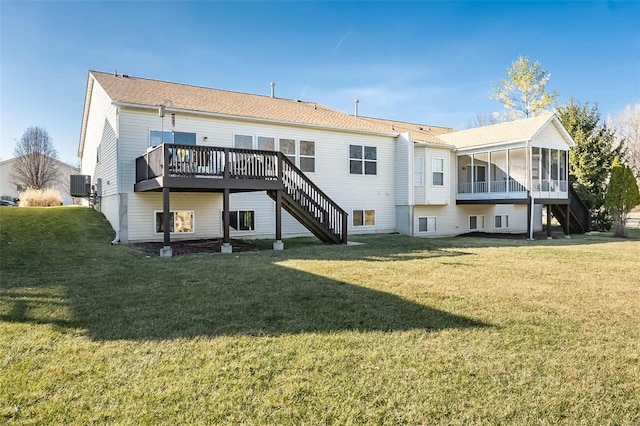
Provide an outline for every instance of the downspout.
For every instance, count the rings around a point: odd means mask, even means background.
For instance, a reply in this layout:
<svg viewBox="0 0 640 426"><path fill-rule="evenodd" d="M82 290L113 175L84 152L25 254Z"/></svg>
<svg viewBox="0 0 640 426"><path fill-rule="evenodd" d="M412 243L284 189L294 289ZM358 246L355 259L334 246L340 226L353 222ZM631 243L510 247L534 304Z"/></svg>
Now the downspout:
<svg viewBox="0 0 640 426"><path fill-rule="evenodd" d="M116 132L115 130L116 136L116 209L118 216L118 226L115 232L115 238L111 242L112 245L116 245L120 243L120 231L121 217L120 208L121 186L120 162L119 131L120 125L119 127L120 115L119 113L120 107L116 105Z"/></svg>

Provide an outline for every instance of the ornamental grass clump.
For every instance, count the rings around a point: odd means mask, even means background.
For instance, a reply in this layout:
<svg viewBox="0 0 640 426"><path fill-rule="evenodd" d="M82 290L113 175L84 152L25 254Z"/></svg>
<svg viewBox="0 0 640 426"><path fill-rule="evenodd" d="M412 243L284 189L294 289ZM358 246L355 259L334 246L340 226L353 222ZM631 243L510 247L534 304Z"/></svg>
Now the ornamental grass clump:
<svg viewBox="0 0 640 426"><path fill-rule="evenodd" d="M63 204L61 196L58 190L53 188L48 188L40 190L38 189L30 188L19 194L20 202L20 206L27 207L42 207L59 206Z"/></svg>

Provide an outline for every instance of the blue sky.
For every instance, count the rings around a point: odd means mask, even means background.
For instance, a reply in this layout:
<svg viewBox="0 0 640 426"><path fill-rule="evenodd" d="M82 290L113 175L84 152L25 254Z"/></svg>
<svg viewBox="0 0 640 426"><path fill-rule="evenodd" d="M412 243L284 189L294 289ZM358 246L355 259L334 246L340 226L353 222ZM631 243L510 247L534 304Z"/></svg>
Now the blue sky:
<svg viewBox="0 0 640 426"><path fill-rule="evenodd" d="M15 143L29 125L46 127L62 160L75 165L88 69L99 70L251 93L269 94L269 83L274 80L278 97L306 99L352 114L354 98L360 99L360 114L464 129L477 112L501 111L503 106L489 98L491 84L496 84L520 53L538 61L552 74L548 89L558 91L561 105L573 97L583 102L597 102L603 115L614 114L628 104L640 101L640 2L203 2L0 2L0 119L0 160L12 157Z"/></svg>

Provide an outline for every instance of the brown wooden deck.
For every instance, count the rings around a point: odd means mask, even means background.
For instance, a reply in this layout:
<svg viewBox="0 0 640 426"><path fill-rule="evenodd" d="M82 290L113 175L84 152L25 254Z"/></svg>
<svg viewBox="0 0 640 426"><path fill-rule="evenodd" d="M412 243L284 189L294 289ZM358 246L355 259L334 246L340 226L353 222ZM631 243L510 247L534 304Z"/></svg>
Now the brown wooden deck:
<svg viewBox="0 0 640 426"><path fill-rule="evenodd" d="M165 246L170 246L169 220L169 192L217 192L223 194L223 203L224 241L229 242L229 194L234 192L265 191L276 203L276 240L281 240L281 207L287 211L322 241L329 243L347 244L347 213L319 188L281 152L204 146L163 144L149 150L136 160L136 182L134 188L136 192L163 191L164 237Z"/></svg>

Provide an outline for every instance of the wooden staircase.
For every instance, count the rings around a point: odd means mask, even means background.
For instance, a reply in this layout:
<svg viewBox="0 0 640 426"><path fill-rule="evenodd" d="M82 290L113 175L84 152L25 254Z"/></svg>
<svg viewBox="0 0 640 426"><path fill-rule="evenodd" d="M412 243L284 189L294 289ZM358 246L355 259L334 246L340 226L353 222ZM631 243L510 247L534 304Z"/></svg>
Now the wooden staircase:
<svg viewBox="0 0 640 426"><path fill-rule="evenodd" d="M347 226L348 214L319 188L283 154L278 151L278 157L280 168L280 178L282 182L282 191L281 195L282 207L312 233L323 242L331 244L347 244ZM278 190L270 190L266 192L272 199L276 200Z"/></svg>
<svg viewBox="0 0 640 426"><path fill-rule="evenodd" d="M571 185L569 185L569 209L570 217L568 218L570 231L572 233L578 234L588 232L590 231L590 225L591 219L590 212ZM551 205L551 211L553 215L564 228L567 219L565 206Z"/></svg>

